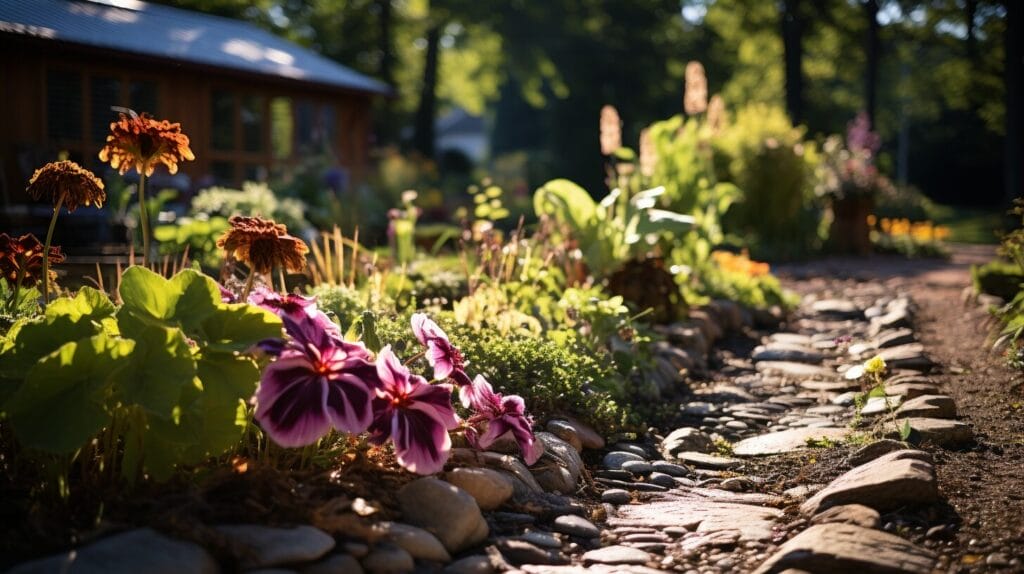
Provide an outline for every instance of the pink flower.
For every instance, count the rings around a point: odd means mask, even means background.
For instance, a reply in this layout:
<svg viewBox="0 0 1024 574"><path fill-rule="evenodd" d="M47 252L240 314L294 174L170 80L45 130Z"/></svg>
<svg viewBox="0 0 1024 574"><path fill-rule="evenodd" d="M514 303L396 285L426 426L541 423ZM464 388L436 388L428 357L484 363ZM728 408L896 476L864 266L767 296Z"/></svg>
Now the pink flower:
<svg viewBox="0 0 1024 574"><path fill-rule="evenodd" d="M524 459L528 465L534 464L543 453L532 432L532 418L525 414L525 404L521 396L514 395L504 396L494 392L492 387L482 375L477 375L472 384L472 389L468 394L475 413L467 421L470 426L465 435L474 447L483 450L492 445L496 440L509 433L518 444Z"/></svg>
<svg viewBox="0 0 1024 574"><path fill-rule="evenodd" d="M415 336L419 342L427 348L426 355L428 362L434 369L434 379L443 380L453 376L454 373L463 371L463 358L460 351L451 344L445 332L434 322L423 313L417 313L411 316L411 325ZM470 383L467 377L463 374L464 381L457 380L461 385Z"/></svg>
<svg viewBox="0 0 1024 574"><path fill-rule="evenodd" d="M376 397L373 402L374 420L370 426L371 442L381 445L387 438L393 442L398 462L409 471L421 474L431 474L439 471L443 468L451 448L451 441L448 431L457 427L459 422L451 403L451 387L447 385L431 385L422 377L411 374L399 361L388 345L378 353L376 367L380 385L376 390Z"/></svg>
<svg viewBox="0 0 1024 574"><path fill-rule="evenodd" d="M291 338L273 351L279 357L265 369L256 393L256 419L274 442L286 447L297 447L311 444L329 432L331 428L344 432L357 433L364 431L372 420L373 389L378 385L377 372L365 347L359 343L349 343L333 336L303 312L294 317L288 313L281 317Z"/></svg>
<svg viewBox="0 0 1024 574"><path fill-rule="evenodd" d="M254 289L248 298L248 303L255 305L272 312L280 317L289 316L298 322L304 316L308 316L320 327L336 338L341 338L340 328L324 313L317 308L316 299L312 297L305 297L295 294L288 294L283 296L272 290L261 286Z"/></svg>

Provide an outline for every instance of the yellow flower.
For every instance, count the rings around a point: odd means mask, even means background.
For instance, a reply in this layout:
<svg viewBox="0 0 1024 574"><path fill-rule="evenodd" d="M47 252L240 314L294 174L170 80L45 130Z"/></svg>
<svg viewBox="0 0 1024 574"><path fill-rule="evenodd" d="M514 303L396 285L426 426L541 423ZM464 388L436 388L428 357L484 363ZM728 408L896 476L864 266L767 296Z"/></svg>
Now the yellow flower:
<svg viewBox="0 0 1024 574"><path fill-rule="evenodd" d="M121 113L118 121L110 123L110 133L107 137L106 144L99 153L99 159L109 164L123 175L130 169L135 168L138 173L150 176L158 163L163 163L172 175L178 171L178 163L195 158L189 146L189 138L181 132L180 123L172 123L166 120L156 120L146 113L128 115Z"/></svg>
<svg viewBox="0 0 1024 574"><path fill-rule="evenodd" d="M884 372L887 366L883 358L877 355L876 355L864 363L865 372L869 374L880 374Z"/></svg>

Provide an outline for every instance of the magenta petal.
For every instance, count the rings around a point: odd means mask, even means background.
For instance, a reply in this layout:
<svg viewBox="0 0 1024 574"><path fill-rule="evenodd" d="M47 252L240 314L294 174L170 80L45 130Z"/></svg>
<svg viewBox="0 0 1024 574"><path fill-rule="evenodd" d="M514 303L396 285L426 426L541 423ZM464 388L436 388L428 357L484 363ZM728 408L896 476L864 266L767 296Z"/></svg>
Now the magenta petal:
<svg viewBox="0 0 1024 574"><path fill-rule="evenodd" d="M392 420L391 438L394 444L398 462L409 471L420 474L433 474L443 469L451 448L451 439L444 425L426 413L419 410L405 410L396 412Z"/></svg>
<svg viewBox="0 0 1024 574"><path fill-rule="evenodd" d="M326 408L327 388L321 377L314 376L307 359L300 355L282 357L266 368L256 394L257 404L255 418L274 442L286 447L297 447L311 444L329 432L331 424Z"/></svg>
<svg viewBox="0 0 1024 574"><path fill-rule="evenodd" d="M521 416L507 416L502 418L510 423L509 426L512 434L519 446L524 459L528 465L534 464L539 458L543 452L534 435L531 429L531 425L527 419Z"/></svg>
<svg viewBox="0 0 1024 574"><path fill-rule="evenodd" d="M433 385L422 383L415 386L409 397L412 402L408 408L423 411L440 423L448 430L457 428L461 422L455 412L451 402L451 385Z"/></svg>
<svg viewBox="0 0 1024 574"><path fill-rule="evenodd" d="M434 379L443 380L451 376L455 368L451 346L445 341L433 339L428 341L426 355L428 362L434 369Z"/></svg>

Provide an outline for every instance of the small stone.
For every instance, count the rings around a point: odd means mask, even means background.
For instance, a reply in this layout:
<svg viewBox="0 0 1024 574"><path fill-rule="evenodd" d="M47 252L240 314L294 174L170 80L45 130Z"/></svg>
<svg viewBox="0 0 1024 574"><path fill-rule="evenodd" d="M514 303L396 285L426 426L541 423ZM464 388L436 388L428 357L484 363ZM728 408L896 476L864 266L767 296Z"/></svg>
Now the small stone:
<svg viewBox="0 0 1024 574"><path fill-rule="evenodd" d="M906 443L889 439L882 439L864 446L849 455L846 460L847 464L853 467L859 466L891 452L908 448Z"/></svg>
<svg viewBox="0 0 1024 574"><path fill-rule="evenodd" d="M934 366L934 362L924 354L924 346L919 343L911 343L887 348L880 350L878 356L882 358L890 369L909 369L923 371L929 370Z"/></svg>
<svg viewBox="0 0 1024 574"><path fill-rule="evenodd" d="M211 555L199 545L167 537L149 528L141 528L110 536L75 550L20 564L9 570L9 574L43 574L61 572L96 574L110 572L144 572L148 574L173 574L181 572L193 572L201 574L215 574L221 571Z"/></svg>
<svg viewBox="0 0 1024 574"><path fill-rule="evenodd" d="M943 418L956 418L956 406L954 401L951 397L943 395L922 395L904 402L896 412L897 418L920 417Z"/></svg>
<svg viewBox="0 0 1024 574"><path fill-rule="evenodd" d="M553 461L568 471L572 479L574 485L578 481L583 469L583 463L578 451L566 442L552 434L547 432L538 432L534 435L545 447L544 460ZM564 492L571 492L572 489Z"/></svg>
<svg viewBox="0 0 1024 574"><path fill-rule="evenodd" d="M333 554L318 562L310 565L301 570L301 574L363 574L363 569L358 560L353 556L346 554Z"/></svg>
<svg viewBox="0 0 1024 574"><path fill-rule="evenodd" d="M370 574L400 574L411 572L414 567L414 559L410 554L400 547L388 544L382 544L374 547L371 551L362 561L362 565Z"/></svg>
<svg viewBox="0 0 1024 574"><path fill-rule="evenodd" d="M859 393L854 391L849 391L841 394L837 396L832 398L830 402L835 405L843 406L847 407L854 404Z"/></svg>
<svg viewBox="0 0 1024 574"><path fill-rule="evenodd" d="M214 528L230 541L250 551L243 557L242 564L246 569L264 568L299 562L308 562L316 560L328 553L335 545L334 538L322 530L306 525L289 528L277 528L258 525L219 525Z"/></svg>
<svg viewBox="0 0 1024 574"><path fill-rule="evenodd" d="M686 467L666 461L653 461L652 466L654 471L669 475L675 477L685 477L691 473Z"/></svg>
<svg viewBox="0 0 1024 574"><path fill-rule="evenodd" d="M553 565L568 564L568 559L558 551L542 549L537 546L521 540L504 539L498 541L495 545L504 558L510 563L517 566L527 564Z"/></svg>
<svg viewBox="0 0 1024 574"><path fill-rule="evenodd" d="M858 504L849 504L830 508L812 517L810 523L815 524L838 523L850 524L867 528L878 528L880 521L880 516L877 510Z"/></svg>
<svg viewBox="0 0 1024 574"><path fill-rule="evenodd" d="M797 345L783 344L774 344L767 346L756 347L751 355L751 360L755 362L768 361L788 361L801 363L818 364L824 360L824 355L820 352L816 350Z"/></svg>
<svg viewBox="0 0 1024 574"><path fill-rule="evenodd" d="M432 534L423 529L405 524L384 522L380 526L385 534L385 539L409 553L415 559L446 563L451 561L451 557L439 540Z"/></svg>
<svg viewBox="0 0 1024 574"><path fill-rule="evenodd" d="M1006 554L1000 553L992 553L987 556L985 561L986 565L990 566L999 567L1005 567L1010 565L1010 558Z"/></svg>
<svg viewBox="0 0 1024 574"><path fill-rule="evenodd" d="M628 461L633 461L644 462L644 458L636 454L620 451L612 451L604 456L602 463L606 468L616 470L622 468L622 464Z"/></svg>
<svg viewBox="0 0 1024 574"><path fill-rule="evenodd" d="M576 428L566 421L560 420L550 420L546 426L546 430L569 444L579 452L583 451L583 444Z"/></svg>
<svg viewBox="0 0 1024 574"><path fill-rule="evenodd" d="M535 530L531 530L520 535L517 539L525 541L540 547L560 549L562 545L561 539L549 532Z"/></svg>
<svg viewBox="0 0 1024 574"><path fill-rule="evenodd" d="M631 503L631 496L628 491L621 489L608 489L602 492L601 498L602 502L605 502L618 505Z"/></svg>
<svg viewBox="0 0 1024 574"><path fill-rule="evenodd" d="M938 394L938 386L932 383L901 382L893 384L886 384L885 390L887 395L892 396L899 396L906 400L913 399L925 395Z"/></svg>
<svg viewBox="0 0 1024 574"><path fill-rule="evenodd" d="M762 361L755 364L757 371L766 375L772 375L797 379L811 378L822 379L828 379L835 376L835 372L829 368L801 363L786 361Z"/></svg>
<svg viewBox="0 0 1024 574"><path fill-rule="evenodd" d="M583 563L590 564L595 563L615 565L627 564L638 565L642 565L654 559L650 554L639 549L625 546L610 546L587 552L583 555Z"/></svg>
<svg viewBox="0 0 1024 574"><path fill-rule="evenodd" d="M678 485L675 478L666 474L655 472L648 477L648 483L654 484L668 488L673 488Z"/></svg>
<svg viewBox="0 0 1024 574"><path fill-rule="evenodd" d="M680 410L683 415L704 417L709 415L716 411L717 407L711 403L707 402L700 401L696 402L689 402Z"/></svg>
<svg viewBox="0 0 1024 574"><path fill-rule="evenodd" d="M833 506L856 503L883 511L914 504L931 503L939 499L934 467L920 458L931 456L920 451L904 450L890 453L849 471L842 475L801 505L801 513L811 516Z"/></svg>
<svg viewBox="0 0 1024 574"><path fill-rule="evenodd" d="M912 442L929 442L941 446L956 446L971 442L974 437L970 426L962 422L944 419L924 418L911 418L907 420L912 431L910 438Z"/></svg>
<svg viewBox="0 0 1024 574"><path fill-rule="evenodd" d="M702 468L715 469L729 469L734 468L743 464L741 460L726 457L722 457L696 452L683 452L677 453L676 458L682 462Z"/></svg>
<svg viewBox="0 0 1024 574"><path fill-rule="evenodd" d="M602 449L606 446L604 438L589 426L579 421L572 418L567 418L566 422L574 427L581 441L584 448L589 449Z"/></svg>
<svg viewBox="0 0 1024 574"><path fill-rule="evenodd" d="M863 310L851 301L842 299L826 299L817 301L812 304L811 308L814 313L845 319L859 318L863 317Z"/></svg>
<svg viewBox="0 0 1024 574"><path fill-rule="evenodd" d="M898 346L915 342L914 332L910 329L903 328L885 331L879 334L874 340L875 346L880 349Z"/></svg>
<svg viewBox="0 0 1024 574"><path fill-rule="evenodd" d="M644 446L638 444L623 442L619 442L613 445L612 450L632 453L646 460L650 459L650 454Z"/></svg>
<svg viewBox="0 0 1024 574"><path fill-rule="evenodd" d="M621 465L621 469L629 472L635 475L643 475L651 473L653 470L653 466L649 463L645 461L626 461Z"/></svg>
<svg viewBox="0 0 1024 574"><path fill-rule="evenodd" d="M500 472L485 468L464 467L455 469L445 474L445 480L470 494L476 501L481 510L493 510L498 508L512 496L514 489L514 484L510 478Z"/></svg>
<svg viewBox="0 0 1024 574"><path fill-rule="evenodd" d="M491 561L487 556L479 555L473 555L461 559L451 563L443 571L444 574L492 574L496 571Z"/></svg>
<svg viewBox="0 0 1024 574"><path fill-rule="evenodd" d="M489 529L474 498L465 491L453 485L431 477L426 477L411 482L398 491L398 498L404 518L411 523L427 530L436 536L450 553L457 553L483 541L489 533Z"/></svg>
<svg viewBox="0 0 1024 574"><path fill-rule="evenodd" d="M601 532L599 528L589 521L581 517L574 515L565 515L557 517L554 521L552 528L557 532L581 538L595 538L599 536Z"/></svg>
<svg viewBox="0 0 1024 574"><path fill-rule="evenodd" d="M864 416L874 416L888 413L898 408L901 402L901 398L897 396L889 396L885 397L877 396L868 398L860 412Z"/></svg>
<svg viewBox="0 0 1024 574"><path fill-rule="evenodd" d="M773 555L756 570L755 574L766 574L782 572L791 569L810 572L885 572L915 574L929 574L935 565L936 555L929 550L919 547L900 537L877 530L846 524L833 523L812 526L787 542Z"/></svg>
<svg viewBox="0 0 1024 574"><path fill-rule="evenodd" d="M690 427L683 427L673 431L663 440L661 445L662 453L667 457L671 457L680 452L702 452L706 453L715 451L715 444L709 436L697 429Z"/></svg>
<svg viewBox="0 0 1024 574"><path fill-rule="evenodd" d="M737 456L760 456L787 453L808 448L810 442L819 441L842 442L849 434L849 429L843 428L796 428L788 430L766 434L746 439L733 445L733 453ZM832 421L824 421L830 425Z"/></svg>
<svg viewBox="0 0 1024 574"><path fill-rule="evenodd" d="M730 421L726 422L724 426L729 429L739 431L748 430L749 426L745 423L741 421Z"/></svg>

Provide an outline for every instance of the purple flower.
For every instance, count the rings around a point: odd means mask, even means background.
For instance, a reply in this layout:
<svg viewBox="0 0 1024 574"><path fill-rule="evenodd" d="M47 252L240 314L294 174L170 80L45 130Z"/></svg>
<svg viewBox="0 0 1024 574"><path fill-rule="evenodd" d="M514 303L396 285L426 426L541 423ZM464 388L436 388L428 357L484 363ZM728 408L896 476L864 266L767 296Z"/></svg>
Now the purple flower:
<svg viewBox="0 0 1024 574"><path fill-rule="evenodd" d="M393 442L398 462L409 471L421 474L431 474L439 471L443 468L451 448L451 441L448 431L457 427L459 422L451 403L451 387L447 385L431 385L422 377L410 374L393 353L389 345L378 353L376 368L380 384L376 389L376 397L373 402L374 420L370 426L371 442L381 445L387 438Z"/></svg>
<svg viewBox="0 0 1024 574"><path fill-rule="evenodd" d="M299 323L303 317L308 317L313 320L315 324L336 338L341 339L340 328L324 313L317 308L315 298L291 294L283 296L272 290L262 286L254 289L248 298L248 303L258 306L271 312L280 317L288 316Z"/></svg>
<svg viewBox="0 0 1024 574"><path fill-rule="evenodd" d="M281 317L291 338L278 352L278 358L264 370L256 396L256 419L274 442L286 447L296 447L310 444L328 433L331 428L344 432L357 433L364 431L372 420L372 404L374 389L379 383L376 370L363 344L346 342L333 336L305 314L286 314Z"/></svg>
<svg viewBox="0 0 1024 574"><path fill-rule="evenodd" d="M510 433L519 446L524 459L528 465L534 464L543 453L532 432L532 419L525 412L525 404L522 398L516 395L503 396L494 392L492 387L481 375L477 375L472 384L472 390L469 394L475 414L468 419L469 427L466 434L467 438L473 446L481 450L487 448L504 435ZM480 428L484 428L481 435Z"/></svg>
<svg viewBox="0 0 1024 574"><path fill-rule="evenodd" d="M463 375L455 381L464 386L470 382L467 376L463 372L463 358L460 351L451 344L445 332L434 322L424 314L417 313L411 316L411 325L415 336L419 342L427 348L426 355L428 362L434 369L434 378L441 380L453 377L453 373L459 372Z"/></svg>
<svg viewBox="0 0 1024 574"><path fill-rule="evenodd" d="M222 304L223 303L237 303L237 297L235 293L229 290L225 287L219 283L217 285L219 289Z"/></svg>

